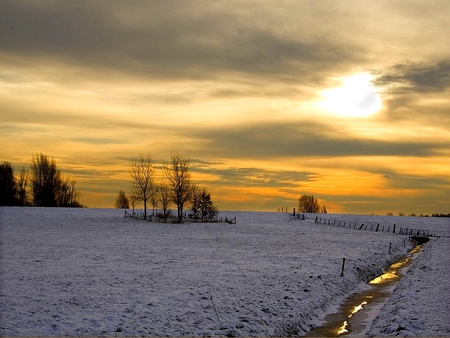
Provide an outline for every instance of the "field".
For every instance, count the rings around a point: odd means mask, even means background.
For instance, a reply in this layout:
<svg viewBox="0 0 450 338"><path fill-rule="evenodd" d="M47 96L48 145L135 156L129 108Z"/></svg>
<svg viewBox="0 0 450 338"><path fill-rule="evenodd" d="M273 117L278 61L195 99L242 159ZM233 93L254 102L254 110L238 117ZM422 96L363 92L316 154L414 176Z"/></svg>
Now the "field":
<svg viewBox="0 0 450 338"><path fill-rule="evenodd" d="M237 224L219 223L193 223L175 224L153 223L123 217L125 211L112 209L0 208L0 336L245 336L302 335L318 324L328 311L360 284L381 273L384 267L406 254L413 246L408 237L396 234L357 230L314 223L315 215L307 215L304 221L290 220L287 213L243 212L221 212L220 217L237 218ZM450 252L450 226L448 218L431 218L343 215L327 215L331 218L356 222L368 222L427 229L437 237L431 239L374 322L370 335L406 335L449 336L450 328L446 321L450 314L450 270L448 257ZM341 273L343 257L346 261L343 277Z"/></svg>

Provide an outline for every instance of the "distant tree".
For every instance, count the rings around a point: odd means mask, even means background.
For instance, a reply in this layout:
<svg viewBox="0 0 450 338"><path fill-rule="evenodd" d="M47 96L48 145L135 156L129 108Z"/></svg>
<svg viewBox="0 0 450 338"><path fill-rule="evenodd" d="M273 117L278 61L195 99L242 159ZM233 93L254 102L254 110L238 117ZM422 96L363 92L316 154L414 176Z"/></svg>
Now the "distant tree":
<svg viewBox="0 0 450 338"><path fill-rule="evenodd" d="M116 196L115 204L115 208L122 209L129 209L129 200L124 191L120 190L117 197Z"/></svg>
<svg viewBox="0 0 450 338"><path fill-rule="evenodd" d="M14 170L11 163L5 161L3 164L0 164L0 206L12 206L17 204L16 195L17 194L16 183L14 175Z"/></svg>
<svg viewBox="0 0 450 338"><path fill-rule="evenodd" d="M31 170L31 186L33 201L33 205L37 206L52 207L83 207L79 202L80 193L75 188L76 181L67 178L63 179L60 171L57 167L56 163L52 158L51 160L45 155L41 153L32 156L32 162L30 166Z"/></svg>
<svg viewBox="0 0 450 338"><path fill-rule="evenodd" d="M393 216L393 213L391 212L387 212L386 215L389 216Z"/></svg>
<svg viewBox="0 0 450 338"><path fill-rule="evenodd" d="M402 212L399 212L399 216L404 216L406 215Z"/></svg>
<svg viewBox="0 0 450 338"><path fill-rule="evenodd" d="M160 185L156 184L154 189L154 193L152 195L150 199L150 201L152 205L152 216L155 216L155 211L158 207L159 203L158 198L159 198L158 194L158 190L159 186Z"/></svg>
<svg viewBox="0 0 450 338"><path fill-rule="evenodd" d="M299 212L304 213L319 213L320 211L320 206L319 206L317 198L311 195L302 195L299 199L298 204L298 208Z"/></svg>
<svg viewBox="0 0 450 338"><path fill-rule="evenodd" d="M47 156L41 153L42 154L33 155L31 166L31 185L33 196L33 205L38 206L53 207L57 206L57 195L61 185L61 174L59 169L58 169L54 160L49 160Z"/></svg>
<svg viewBox="0 0 450 338"><path fill-rule="evenodd" d="M134 194L130 194L132 195L129 195L129 202L132 208L132 214L134 214L135 210L135 208L139 203L140 200L139 197Z"/></svg>
<svg viewBox="0 0 450 338"><path fill-rule="evenodd" d="M29 205L27 190L28 179L29 175L29 171L22 167L21 172L20 170L19 176L17 180L17 204L20 206L24 206Z"/></svg>
<svg viewBox="0 0 450 338"><path fill-rule="evenodd" d="M186 204L191 200L192 192L192 187L191 176L189 171L190 161L182 156L178 153L171 155L171 160L169 163L163 162L163 172L168 181L170 189L170 199L177 207L177 219L181 224L183 217L183 210Z"/></svg>
<svg viewBox="0 0 450 338"><path fill-rule="evenodd" d="M132 194L138 196L144 205L144 219L147 220L147 202L155 192L154 173L154 169L152 163L151 154L140 154L140 158L136 161L132 161L130 166L129 173L131 179L132 189Z"/></svg>
<svg viewBox="0 0 450 338"><path fill-rule="evenodd" d="M324 204L321 208L320 206L320 211L321 213L325 213L326 214L327 213L327 209L325 205Z"/></svg>
<svg viewBox="0 0 450 338"><path fill-rule="evenodd" d="M446 214L442 213L435 213L434 215L433 213L431 217L450 217L450 213Z"/></svg>
<svg viewBox="0 0 450 338"><path fill-rule="evenodd" d="M191 210L193 214L194 218L200 218L200 203L202 191L196 184L192 184L191 191Z"/></svg>
<svg viewBox="0 0 450 338"><path fill-rule="evenodd" d="M170 193L170 189L168 185L164 183L162 183L158 185L157 195L156 193L158 203L160 203L158 205L161 209L163 213L163 219L165 223L170 213L170 211L169 207L171 203Z"/></svg>
<svg viewBox="0 0 450 338"><path fill-rule="evenodd" d="M75 180L70 180L68 178L61 180L57 195L57 205L60 207L81 207L81 204L79 202L80 193L76 190L75 186L76 182Z"/></svg>
<svg viewBox="0 0 450 338"><path fill-rule="evenodd" d="M203 221L201 222L213 220L216 216L218 212L217 208L213 203L211 199L211 195L207 191L205 188L201 189L194 187L192 197L192 209L194 216L199 218Z"/></svg>

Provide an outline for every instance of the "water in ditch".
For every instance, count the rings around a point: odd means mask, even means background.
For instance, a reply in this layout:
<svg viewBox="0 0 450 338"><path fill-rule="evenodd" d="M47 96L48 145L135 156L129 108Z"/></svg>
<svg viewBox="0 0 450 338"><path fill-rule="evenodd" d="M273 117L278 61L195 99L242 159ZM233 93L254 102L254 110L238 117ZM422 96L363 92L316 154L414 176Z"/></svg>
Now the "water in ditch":
<svg viewBox="0 0 450 338"><path fill-rule="evenodd" d="M351 295L339 306L338 311L325 317L323 325L315 328L305 335L307 337L335 337L343 335L352 336L364 336L365 332L370 328L372 322L379 312L381 308L390 296L399 281L404 275L413 261L422 250L422 245L418 245L406 256L392 264L379 276L373 279L359 291Z"/></svg>

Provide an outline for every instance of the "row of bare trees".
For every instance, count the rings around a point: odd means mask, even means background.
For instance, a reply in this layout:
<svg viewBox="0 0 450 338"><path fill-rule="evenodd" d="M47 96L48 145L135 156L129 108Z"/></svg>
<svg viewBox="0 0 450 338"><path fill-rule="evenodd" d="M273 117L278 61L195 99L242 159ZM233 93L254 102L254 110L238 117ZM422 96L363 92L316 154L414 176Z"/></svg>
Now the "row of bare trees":
<svg viewBox="0 0 450 338"><path fill-rule="evenodd" d="M0 165L0 205L10 205L25 206L29 205L51 207L79 207L83 206L79 202L80 193L75 188L76 181L63 176L61 172L58 168L54 159L50 159L45 155L41 153L33 155L29 170L22 168L17 178L15 177L13 167L8 161Z"/></svg>
<svg viewBox="0 0 450 338"><path fill-rule="evenodd" d="M169 162L163 162L161 170L164 178L162 182L155 182L155 171L150 154L140 154L139 159L132 161L129 168L129 173L131 184L131 191L128 198L124 191L120 191L115 204L116 208L129 208L131 203L134 213L134 208L139 202L143 202L144 215L144 219L147 219L147 208L148 202L152 204L154 210L156 206L161 209L165 221L170 211L169 209L171 205L176 206L177 212L177 221L181 223L183 219L183 213L187 206L191 206L193 216L202 220L214 218L217 214L218 210L211 201L211 196L206 189L199 189L192 180L189 169L190 165L190 161L178 153L172 154Z"/></svg>

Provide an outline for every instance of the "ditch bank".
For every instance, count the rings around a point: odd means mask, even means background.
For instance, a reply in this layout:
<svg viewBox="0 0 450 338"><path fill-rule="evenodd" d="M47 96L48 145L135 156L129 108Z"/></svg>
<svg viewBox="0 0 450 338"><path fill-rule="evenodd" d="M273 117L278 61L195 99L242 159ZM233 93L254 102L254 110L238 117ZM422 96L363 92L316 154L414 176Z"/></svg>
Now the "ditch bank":
<svg viewBox="0 0 450 338"><path fill-rule="evenodd" d="M412 264L407 273L401 280L393 293L374 320L370 329L367 333L368 336L431 336L450 336L450 290L450 238L441 237L439 238L431 238L429 242L425 244L421 254Z"/></svg>
<svg viewBox="0 0 450 338"><path fill-rule="evenodd" d="M410 251L417 245L417 242L411 241L406 238L404 239L395 241L397 244L385 252L372 252L368 248L368 255L360 258L353 257L347 258L342 266L342 272L340 276L323 275L316 278L310 286L312 288L311 293L315 295L321 295L313 299L309 300L310 305L307 313L294 313L290 315L291 319L277 323L274 332L276 336L304 336L310 333L313 329L322 325L327 315L337 312L339 304L343 303L349 295L354 294L355 290L362 291L367 282L382 274L388 266L401 259L408 256ZM326 334L322 333L316 336L323 336ZM399 242L403 243L398 246Z"/></svg>
<svg viewBox="0 0 450 338"><path fill-rule="evenodd" d="M405 275L413 261L416 259L423 249L423 244L419 244L406 256L401 258L386 268L381 275L359 286L357 291L348 296L339 306L336 312L327 315L320 326L313 328L310 332L305 335L308 337L334 337L347 335L350 336L364 336L369 329L375 317L379 314L380 310L389 298L404 275Z"/></svg>

